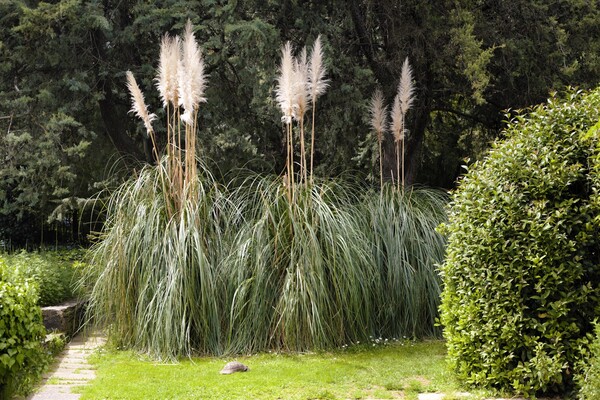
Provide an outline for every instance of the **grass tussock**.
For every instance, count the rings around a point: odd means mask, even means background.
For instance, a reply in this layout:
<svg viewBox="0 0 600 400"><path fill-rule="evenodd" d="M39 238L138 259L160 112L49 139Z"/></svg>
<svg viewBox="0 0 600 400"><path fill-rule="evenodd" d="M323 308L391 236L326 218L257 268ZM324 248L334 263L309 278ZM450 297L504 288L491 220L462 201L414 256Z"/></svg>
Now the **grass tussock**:
<svg viewBox="0 0 600 400"><path fill-rule="evenodd" d="M439 336L440 332L435 326L438 311L441 282L436 268L443 260L445 249L445 241L442 235L436 232L436 227L446 220L445 206L448 202L446 193L438 190L412 187L398 190L391 185L385 185L381 193L372 193L366 197L360 213L365 216L369 225L364 230L372 247L374 259L378 270L379 286L376 292L377 328L380 336L393 338L403 336L416 338Z"/></svg>
<svg viewBox="0 0 600 400"><path fill-rule="evenodd" d="M295 58L291 43L284 45L276 94L285 128L286 170L283 176L254 176L230 191L220 186L196 158L197 117L205 85L204 64L189 22L182 39L165 36L161 45L157 85L167 116L167 153L160 158L152 127L155 117L148 110L132 73L127 74L133 101L132 111L141 118L154 145L157 163L147 167L111 195L103 238L92 250L92 266L86 278L91 287L90 312L97 323L108 327L113 342L120 347L132 348L164 361L194 354L250 353L267 350L301 351L333 348L364 341L371 337L421 337L433 334L440 287L434 264L441 262L444 242L434 229L444 218L445 196L433 191L401 187L399 178L394 188L382 185L381 193L364 195L366 189L334 179L321 180L313 178L314 120L317 99L327 88L320 36L314 43L310 58L305 47ZM380 143L386 128L384 102L381 95L374 102L378 123L374 124ZM307 155L304 121L308 109L312 107L311 145ZM399 96L402 122L412 100L411 89ZM404 75L404 85L411 84L411 75Z"/></svg>
<svg viewBox="0 0 600 400"><path fill-rule="evenodd" d="M377 275L370 256L370 249L352 204L344 193L353 192L333 182L322 182L296 188L296 203L290 203L280 179L258 178L240 190L247 212L247 222L237 235L226 273L232 295L231 302L229 345L232 352L250 352L267 349L300 350L329 348L366 339L373 331L373 315L372 292L376 289L374 279Z"/></svg>
<svg viewBox="0 0 600 400"><path fill-rule="evenodd" d="M97 276L89 277L95 282L90 297L90 310L98 323L109 328L111 337L121 346L130 347L159 358L172 358L197 352L217 354L221 352L220 340L221 334L220 306L221 290L217 266L224 249L223 238L227 236L227 223L225 219L231 212L222 192L205 169L197 181L195 201L186 201L178 214L170 216L165 196L160 196L166 175L166 159L161 164L143 169L137 179L126 183L113 194L109 204L104 237L93 250L93 265L102 266Z"/></svg>

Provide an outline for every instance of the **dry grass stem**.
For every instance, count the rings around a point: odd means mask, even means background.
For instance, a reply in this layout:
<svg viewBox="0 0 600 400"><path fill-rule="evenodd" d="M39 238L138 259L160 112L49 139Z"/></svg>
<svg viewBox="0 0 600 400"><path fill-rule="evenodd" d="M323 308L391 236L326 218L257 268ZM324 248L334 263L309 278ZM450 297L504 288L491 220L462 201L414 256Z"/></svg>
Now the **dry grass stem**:
<svg viewBox="0 0 600 400"><path fill-rule="evenodd" d="M297 112L295 118L299 123L300 129L300 133L299 135L301 156L300 157L300 175L306 183L307 177L307 172L304 129L304 117L308 107L309 87L308 75L309 73L309 65L307 59L307 51L305 46L301 53L294 61L294 77L295 103L297 106Z"/></svg>
<svg viewBox="0 0 600 400"><path fill-rule="evenodd" d="M291 43L288 41L282 49L282 58L280 68L280 74L278 78L278 84L276 92L276 97L283 115L282 120L286 125L286 143L287 147L286 168L286 172L289 182L287 186L287 194L290 201L292 200L294 178L293 165L293 151L292 120L296 114L297 108L295 101L294 77L295 73L294 62Z"/></svg>
<svg viewBox="0 0 600 400"><path fill-rule="evenodd" d="M408 111L412 106L414 99L414 89L412 81L412 70L407 57L403 63L401 75L397 91L392 108L392 131L396 145L397 173L397 179L398 187L404 186L404 170L405 164L404 160L405 146L405 117ZM402 161L399 160L402 156Z"/></svg>
<svg viewBox="0 0 600 400"><path fill-rule="evenodd" d="M326 70L323 64L323 52L321 42L321 37L319 34L313 45L310 62L309 69L311 101L315 103L318 96L324 94L328 86L328 80L325 80Z"/></svg>
<svg viewBox="0 0 600 400"><path fill-rule="evenodd" d="M412 74L412 69L409 63L408 56L403 64L398 90L402 112L405 115L412 106L414 99L414 90Z"/></svg>
<svg viewBox="0 0 600 400"><path fill-rule="evenodd" d="M152 121L156 120L156 115L148 113L147 107L145 103L144 97L138 85L132 72L127 70L126 74L127 80L127 86L132 98L132 107L130 111L136 114L143 122L149 136L152 137L154 132L152 126Z"/></svg>
<svg viewBox="0 0 600 400"><path fill-rule="evenodd" d="M295 115L294 96L294 60L292 54L292 47L290 42L288 41L282 49L282 56L280 68L280 74L278 78L278 86L276 92L276 98L283 114L282 121L287 124L291 124L292 119Z"/></svg>

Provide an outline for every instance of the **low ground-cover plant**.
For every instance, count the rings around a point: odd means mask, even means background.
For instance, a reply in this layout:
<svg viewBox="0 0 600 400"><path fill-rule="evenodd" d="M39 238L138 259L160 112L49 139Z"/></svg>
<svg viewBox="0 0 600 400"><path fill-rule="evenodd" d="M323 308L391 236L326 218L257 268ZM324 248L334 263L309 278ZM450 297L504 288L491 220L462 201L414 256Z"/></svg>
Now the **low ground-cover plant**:
<svg viewBox="0 0 600 400"><path fill-rule="evenodd" d="M600 119L600 89L588 93L569 92L564 99L553 97L545 104L513 119L504 131L506 139L496 144L485 160L472 166L454 194L450 207L449 222L442 230L448 235L447 258L441 270L444 283L441 317L448 343L449 358L454 369L468 383L511 390L529 395L546 392L564 392L573 386L573 375L588 343L588 335L593 332L592 321L599 313L600 273L598 258L600 247L598 240L600 207L593 199L599 188L593 176L593 147L581 137Z"/></svg>
<svg viewBox="0 0 600 400"><path fill-rule="evenodd" d="M41 375L48 362L48 357L42 346L42 340L45 334L41 313L37 303L37 294L34 286L25 281L15 283L4 280L0 271L0 398L7 399L16 394L26 394ZM2 269L2 263L0 259L0 270Z"/></svg>

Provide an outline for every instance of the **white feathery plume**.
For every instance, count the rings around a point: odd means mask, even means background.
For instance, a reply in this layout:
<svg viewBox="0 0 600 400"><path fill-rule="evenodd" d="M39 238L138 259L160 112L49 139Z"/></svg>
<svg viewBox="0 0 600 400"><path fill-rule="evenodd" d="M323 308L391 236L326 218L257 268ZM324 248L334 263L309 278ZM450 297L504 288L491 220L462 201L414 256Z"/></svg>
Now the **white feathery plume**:
<svg viewBox="0 0 600 400"><path fill-rule="evenodd" d="M403 113L405 116L407 112L411 107L414 100L414 89L412 81L412 68L410 67L408 57L404 61L403 65L398 89L398 93L400 97L400 105Z"/></svg>
<svg viewBox="0 0 600 400"><path fill-rule="evenodd" d="M184 107L184 112L181 116L181 120L189 125L193 125L194 121L194 114L197 109L200 102L204 102L207 100L203 96L206 84L206 78L204 72L204 63L201 53L194 36L192 25L190 20L188 20L185 29L182 45L182 52L179 66L178 67L178 83L179 105Z"/></svg>
<svg viewBox="0 0 600 400"><path fill-rule="evenodd" d="M392 131L396 142L400 141L404 139L404 119L406 114L411 107L414 100L414 89L412 81L412 69L409 64L407 56L403 64L402 70L397 92L392 108Z"/></svg>
<svg viewBox="0 0 600 400"><path fill-rule="evenodd" d="M276 92L276 98L283 113L282 121L289 125L292 122L292 118L295 117L296 107L294 100L294 62L292 54L292 47L290 42L288 41L282 49L282 58L280 68L280 74L278 78L278 86Z"/></svg>
<svg viewBox="0 0 600 400"><path fill-rule="evenodd" d="M383 141L383 134L387 128L387 121L386 108L388 108L384 105L384 101L383 94L381 89L377 88L372 97L371 102L370 112L371 116L371 124L376 133L379 142Z"/></svg>
<svg viewBox="0 0 600 400"><path fill-rule="evenodd" d="M143 121L148 134L150 137L153 134L152 121L156 119L156 114L149 114L147 108L145 104L144 97L138 85L132 72L127 70L126 74L127 80L127 86L132 98L132 107L130 112L135 113Z"/></svg>
<svg viewBox="0 0 600 400"><path fill-rule="evenodd" d="M293 72L294 80L293 86L294 92L294 103L297 107L298 111L294 117L298 120L302 118L307 109L308 98L309 94L309 84L308 80L309 66L307 59L307 52L306 47L304 47L299 57L294 60L294 74Z"/></svg>
<svg viewBox="0 0 600 400"><path fill-rule="evenodd" d="M178 36L171 37L167 33L161 41L158 74L156 78L156 85L159 91L165 109L170 101L174 107L178 107L178 65L180 58L180 41Z"/></svg>
<svg viewBox="0 0 600 400"><path fill-rule="evenodd" d="M309 69L309 80L311 100L314 103L317 97L324 93L328 85L328 81L325 78L326 70L323 64L323 53L321 43L321 37L319 34L313 45Z"/></svg>
<svg viewBox="0 0 600 400"><path fill-rule="evenodd" d="M397 94L394 99L391 111L391 121L392 119L391 127L391 131L394 137L395 142L398 142L402 140L404 127L403 126L403 116L400 98L400 94Z"/></svg>

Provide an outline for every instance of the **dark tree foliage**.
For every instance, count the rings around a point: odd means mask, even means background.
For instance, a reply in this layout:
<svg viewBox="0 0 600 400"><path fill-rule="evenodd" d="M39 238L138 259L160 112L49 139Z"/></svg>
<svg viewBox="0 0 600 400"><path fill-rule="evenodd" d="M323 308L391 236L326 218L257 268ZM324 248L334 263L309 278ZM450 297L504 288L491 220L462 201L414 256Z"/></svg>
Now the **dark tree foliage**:
<svg viewBox="0 0 600 400"><path fill-rule="evenodd" d="M151 110L165 120L153 82L162 33L180 34L187 19L192 20L207 63L209 78L199 137L203 158L212 160L223 173L239 167L280 173L286 160L280 116L273 98L281 45L289 39L299 50L322 33L330 88L318 102L315 165L317 175L333 175L357 169L372 176L377 167L373 137L368 124L367 102L376 86L381 86L389 103L393 100L403 60L408 56L414 68L417 100L414 109L408 113L407 182L451 187L465 157L478 158L502 125L502 110L542 102L551 90L558 90L566 85L595 86L600 78L600 11L597 2L578 0L554 2L516 0L504 2L478 0L440 1L355 0L345 1L258 0L238 1L212 0L166 0L151 2L135 0L54 0L46 2L17 0L0 3L0 176L0 219L6 218L0 237L11 237L21 224L40 227L64 198L86 198L94 192L93 184L115 176L108 169L119 158L117 170L130 173L138 163L151 160L148 141L141 125L128 112L130 105L125 86L125 71L132 70L140 82ZM386 172L396 158L390 137L385 148ZM156 122L158 138L166 131L162 124Z"/></svg>

